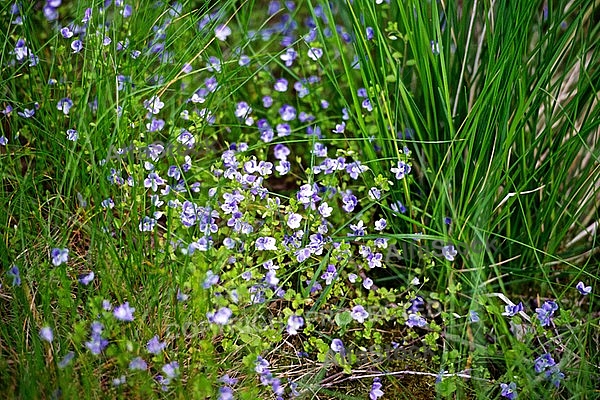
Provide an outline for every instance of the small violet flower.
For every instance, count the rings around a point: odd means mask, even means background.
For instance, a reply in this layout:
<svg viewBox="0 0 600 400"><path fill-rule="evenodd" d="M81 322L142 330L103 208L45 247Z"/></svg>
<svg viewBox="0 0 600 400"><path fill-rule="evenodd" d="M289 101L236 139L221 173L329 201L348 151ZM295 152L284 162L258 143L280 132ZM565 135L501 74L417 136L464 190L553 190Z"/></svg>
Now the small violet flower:
<svg viewBox="0 0 600 400"><path fill-rule="evenodd" d="M304 326L304 319L300 316L295 315L291 315L288 319L287 325L286 329L288 334L292 335L296 335L301 327Z"/></svg>
<svg viewBox="0 0 600 400"><path fill-rule="evenodd" d="M118 320L121 321L129 322L134 320L133 312L135 311L135 308L130 307L128 302L125 302L125 303L115 308L113 312L114 317Z"/></svg>
<svg viewBox="0 0 600 400"><path fill-rule="evenodd" d="M373 384L369 393L369 399L371 400L375 400L383 396L384 392L381 390L382 386L382 385L379 378L375 378Z"/></svg>
<svg viewBox="0 0 600 400"><path fill-rule="evenodd" d="M516 399L517 397L516 388L516 384L513 382L509 383L511 384L501 383L501 396L505 397L510 400Z"/></svg>
<svg viewBox="0 0 600 400"><path fill-rule="evenodd" d="M352 318L360 323L364 323L364 319L368 318L369 314L364 308L362 305L357 305L352 308L351 314Z"/></svg>
<svg viewBox="0 0 600 400"><path fill-rule="evenodd" d="M585 284L584 283L580 281L576 286L576 288L580 293L580 294L585 296L590 294L592 289L591 286L585 286Z"/></svg>
<svg viewBox="0 0 600 400"><path fill-rule="evenodd" d="M42 329L41 327L39 334L41 339L49 343L51 343L53 340L53 332L51 328L49 327L43 327Z"/></svg>
<svg viewBox="0 0 600 400"><path fill-rule="evenodd" d="M54 266L59 266L64 263L68 262L68 256L69 250L65 248L63 249L56 248L52 249L51 254L52 262Z"/></svg>

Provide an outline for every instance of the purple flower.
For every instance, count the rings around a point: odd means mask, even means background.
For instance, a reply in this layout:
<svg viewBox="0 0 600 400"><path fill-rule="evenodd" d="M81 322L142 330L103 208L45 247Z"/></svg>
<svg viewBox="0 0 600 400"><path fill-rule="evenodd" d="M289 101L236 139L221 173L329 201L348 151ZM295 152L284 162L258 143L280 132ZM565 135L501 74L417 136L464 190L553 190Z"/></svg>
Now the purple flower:
<svg viewBox="0 0 600 400"><path fill-rule="evenodd" d="M364 319L368 318L369 314L364 308L362 305L357 305L352 308L351 314L352 318L360 323L364 323Z"/></svg>
<svg viewBox="0 0 600 400"><path fill-rule="evenodd" d="M146 216L145 215L141 221L140 220L139 226L139 230L142 232L148 232L153 231L156 224L156 220L153 218Z"/></svg>
<svg viewBox="0 0 600 400"><path fill-rule="evenodd" d="M456 249L455 249L453 245L447 245L449 246L444 246L442 249L442 253L445 258L450 261L454 261L456 255L458 254Z"/></svg>
<svg viewBox="0 0 600 400"><path fill-rule="evenodd" d="M71 43L71 47L73 51L73 53L79 53L83 48L83 44L81 40L77 39Z"/></svg>
<svg viewBox="0 0 600 400"><path fill-rule="evenodd" d="M323 54L323 49L313 47L309 49L307 54L311 60L316 61L321 58Z"/></svg>
<svg viewBox="0 0 600 400"><path fill-rule="evenodd" d="M94 272L92 270L90 273L82 275L79 278L79 282L84 285L86 285L90 284L93 280L95 276Z"/></svg>
<svg viewBox="0 0 600 400"><path fill-rule="evenodd" d="M73 358L74 358L75 354L73 351L70 351L63 357L64 358L57 363L59 369L62 369L69 365Z"/></svg>
<svg viewBox="0 0 600 400"><path fill-rule="evenodd" d="M271 107L273 103L273 99L269 96L264 96L262 99L263 105L265 108L269 108Z"/></svg>
<svg viewBox="0 0 600 400"><path fill-rule="evenodd" d="M345 352L345 348L343 344L342 340L336 338L332 340L330 347L335 353L339 353L343 356Z"/></svg>
<svg viewBox="0 0 600 400"><path fill-rule="evenodd" d="M553 301L545 301L541 308L536 308L537 316L541 323L541 326L546 326L550 325L554 312L558 309L558 305Z"/></svg>
<svg viewBox="0 0 600 400"><path fill-rule="evenodd" d="M128 302L125 302L125 303L115 308L113 312L114 317L118 320L127 322L135 320L134 319L133 313L135 310L135 308L130 307Z"/></svg>
<svg viewBox="0 0 600 400"><path fill-rule="evenodd" d="M516 388L516 384L513 382L509 383L511 384L501 383L501 396L508 398L510 400L516 399L517 397Z"/></svg>
<svg viewBox="0 0 600 400"><path fill-rule="evenodd" d="M203 283L203 289L207 289L216 284L219 282L219 275L214 274L213 270L208 270L205 279Z"/></svg>
<svg viewBox="0 0 600 400"><path fill-rule="evenodd" d="M218 400L234 400L233 390L230 388L225 386L220 388L219 389L219 395Z"/></svg>
<svg viewBox="0 0 600 400"><path fill-rule="evenodd" d="M21 279L19 270L17 266L13 265L9 270L7 274L13 279L12 285L15 286L20 286L21 284Z"/></svg>
<svg viewBox="0 0 600 400"><path fill-rule="evenodd" d="M147 175L149 176L144 180L144 187L147 188L151 188L155 193L158 189L158 186L162 186L165 185L165 181L156 173L152 172Z"/></svg>
<svg viewBox="0 0 600 400"><path fill-rule="evenodd" d="M352 212L358 203L356 196L355 196L349 191L348 191L342 195L342 200L343 204L342 209L348 213Z"/></svg>
<svg viewBox="0 0 600 400"><path fill-rule="evenodd" d="M581 294L585 296L591 293L592 287L590 286L585 286L585 284L584 283L580 281L576 286L576 288L580 293Z"/></svg>
<svg viewBox="0 0 600 400"><path fill-rule="evenodd" d="M164 127L165 125L165 121L161 119L152 118L150 122L146 124L147 131L152 132L156 132L161 131Z"/></svg>
<svg viewBox="0 0 600 400"><path fill-rule="evenodd" d="M60 32L63 37L63 38L68 39L72 37L73 37L74 34L70 27L64 27L60 29Z"/></svg>
<svg viewBox="0 0 600 400"><path fill-rule="evenodd" d="M5 137L7 136L2 135L1 137L0 135L0 145L5 146L7 145L8 141L9 140Z"/></svg>
<svg viewBox="0 0 600 400"><path fill-rule="evenodd" d="M78 134L77 130L73 129L68 129L66 132L66 134L67 140L74 141L76 141L78 138Z"/></svg>
<svg viewBox="0 0 600 400"><path fill-rule="evenodd" d="M51 252L51 256L53 265L58 266L68 261L68 256L69 250L65 248L64 249L54 248Z"/></svg>
<svg viewBox="0 0 600 400"><path fill-rule="evenodd" d="M292 335L296 335L298 332L297 330L304 326L304 319L300 316L295 315L291 315L288 319L286 330L287 330L288 334Z"/></svg>
<svg viewBox="0 0 600 400"><path fill-rule="evenodd" d="M228 26L224 25L221 25L216 28L215 29L214 33L216 38L221 41L225 41L230 34L231 36L232 31Z"/></svg>
<svg viewBox="0 0 600 400"><path fill-rule="evenodd" d="M39 334L41 339L50 343L53 341L53 332L51 328L49 327L43 327L42 329L41 327Z"/></svg>
<svg viewBox="0 0 600 400"><path fill-rule="evenodd" d="M542 355L535 359L534 364L534 368L536 373L540 373L546 371L547 368L552 367L556 365L555 361L549 353L546 353Z"/></svg>
<svg viewBox="0 0 600 400"><path fill-rule="evenodd" d="M294 120L296 117L296 109L290 105L285 104L280 108L279 113L283 121L287 121L286 122Z"/></svg>
<svg viewBox="0 0 600 400"><path fill-rule="evenodd" d="M371 400L375 400L383 396L384 392L381 390L382 386L382 385L379 378L375 378L371 389L369 393L369 399Z"/></svg>
<svg viewBox="0 0 600 400"><path fill-rule="evenodd" d="M155 335L147 344L147 351L152 354L158 354L162 351L163 351L166 346L166 342L160 342L159 339L158 335Z"/></svg>
<svg viewBox="0 0 600 400"><path fill-rule="evenodd" d="M380 231L384 230L385 229L387 225L387 221L385 219L381 218L375 222L375 230Z"/></svg>
<svg viewBox="0 0 600 400"><path fill-rule="evenodd" d="M23 112L18 111L17 114L22 117L25 118L31 118L35 113L35 109L29 109L25 108L23 111Z"/></svg>
<svg viewBox="0 0 600 400"><path fill-rule="evenodd" d="M61 111L63 111L64 115L68 115L70 110L74 103L73 102L70 98L62 98L57 104L57 109Z"/></svg>
<svg viewBox="0 0 600 400"><path fill-rule="evenodd" d="M474 323L476 323L480 321L480 318L477 312L473 310L472 309L469 313L469 317L471 322Z"/></svg>
<svg viewBox="0 0 600 400"><path fill-rule="evenodd" d="M416 326L422 328L426 326L427 324L426 320L422 317L414 313L411 314L410 313L406 322L406 325L411 328Z"/></svg>
<svg viewBox="0 0 600 400"><path fill-rule="evenodd" d="M255 241L255 246L256 250L277 250L276 243L276 239L272 237L260 237Z"/></svg>
<svg viewBox="0 0 600 400"><path fill-rule="evenodd" d="M223 307L214 313L210 312L207 313L207 317L209 321L210 322L219 325L226 325L229 321L232 315L232 310L227 307Z"/></svg>
<svg viewBox="0 0 600 400"><path fill-rule="evenodd" d="M520 312L523 311L523 305L521 301L519 304L515 305L506 305L505 308L505 312L501 315L514 316Z"/></svg>
<svg viewBox="0 0 600 400"><path fill-rule="evenodd" d="M293 63L297 57L297 52L292 48L288 48L285 53L280 56L281 60L285 62L286 67L291 67Z"/></svg>
<svg viewBox="0 0 600 400"><path fill-rule="evenodd" d="M311 253L310 249L306 248L304 248L299 250L294 253L298 262L300 263L304 261L310 257Z"/></svg>
<svg viewBox="0 0 600 400"><path fill-rule="evenodd" d="M99 355L104 349L108 345L108 341L101 336L103 331L104 327L100 322L96 321L91 324L91 340L85 343L86 347L95 355Z"/></svg>
<svg viewBox="0 0 600 400"><path fill-rule="evenodd" d="M145 100L143 104L146 109L151 113L154 114L158 114L163 107L164 107L164 103L160 101L159 97L157 96L152 96L149 100Z"/></svg>
<svg viewBox="0 0 600 400"><path fill-rule="evenodd" d="M288 81L284 78L282 78L277 80L274 86L274 90L278 92L286 92L288 88Z"/></svg>
<svg viewBox="0 0 600 400"><path fill-rule="evenodd" d="M292 213L288 215L287 222L288 227L292 229L296 229L300 227L301 223L302 217L300 214Z"/></svg>
<svg viewBox="0 0 600 400"><path fill-rule="evenodd" d="M407 164L402 161L398 161L398 163L397 167L393 167L390 171L395 174L396 179L400 180L404 178L411 170L411 167Z"/></svg>
<svg viewBox="0 0 600 400"><path fill-rule="evenodd" d="M166 364L161 368L163 372L166 376L167 377L163 382L167 381L166 385L171 379L176 378L179 374L179 365L177 361L173 361L173 362Z"/></svg>
<svg viewBox="0 0 600 400"><path fill-rule="evenodd" d="M249 104L243 101L236 104L235 116L238 118L245 118L252 113L252 107L249 106Z"/></svg>
<svg viewBox="0 0 600 400"><path fill-rule="evenodd" d="M363 280L363 284L362 284L365 289L370 290L373 284L373 280L372 279L367 277Z"/></svg>
<svg viewBox="0 0 600 400"><path fill-rule="evenodd" d="M140 357L135 357L130 361L128 369L132 370L147 370L148 367L146 362Z"/></svg>
<svg viewBox="0 0 600 400"><path fill-rule="evenodd" d="M331 284L333 280L337 278L337 271L334 265L333 264L329 264L325 273L321 275L321 279L325 280L325 282L328 286Z"/></svg>
<svg viewBox="0 0 600 400"><path fill-rule="evenodd" d="M565 375L560 370L558 366L554 366L545 372L546 379L550 380L553 385L557 388L560 386L560 382L564 379Z"/></svg>
<svg viewBox="0 0 600 400"><path fill-rule="evenodd" d="M123 17L124 18L128 18L133 14L133 10L131 5L127 4L126 4L120 12Z"/></svg>

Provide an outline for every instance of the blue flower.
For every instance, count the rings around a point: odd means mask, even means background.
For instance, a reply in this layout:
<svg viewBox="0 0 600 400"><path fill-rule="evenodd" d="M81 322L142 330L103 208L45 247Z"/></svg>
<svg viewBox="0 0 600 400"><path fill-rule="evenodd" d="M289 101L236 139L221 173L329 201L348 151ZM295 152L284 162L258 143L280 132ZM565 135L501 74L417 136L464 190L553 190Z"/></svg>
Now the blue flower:
<svg viewBox="0 0 600 400"><path fill-rule="evenodd" d="M108 344L108 340L102 337L102 333L104 328L100 322L95 321L91 326L91 340L85 343L86 347L95 355L99 355L106 347Z"/></svg>
<svg viewBox="0 0 600 400"><path fill-rule="evenodd" d="M541 308L536 308L537 317L541 323L541 326L546 326L550 325L554 312L558 309L558 305L553 301L545 301Z"/></svg>
<svg viewBox="0 0 600 400"><path fill-rule="evenodd" d="M335 353L339 353L343 356L345 352L345 348L342 341L341 340L336 338L332 340L330 347Z"/></svg>
<svg viewBox="0 0 600 400"><path fill-rule="evenodd" d="M139 226L139 230L142 232L148 232L153 231L157 221L153 218L147 216L143 216L145 217L140 221Z"/></svg>
<svg viewBox="0 0 600 400"><path fill-rule="evenodd" d="M396 179L400 180L404 178L405 176L406 175L410 173L411 169L410 165L407 164L402 161L398 161L398 163L397 167L393 167L390 171L395 174Z"/></svg>
<svg viewBox="0 0 600 400"><path fill-rule="evenodd" d="M274 90L278 92L286 92L288 88L288 82L285 78L281 78L276 81L274 85Z"/></svg>
<svg viewBox="0 0 600 400"><path fill-rule="evenodd" d="M69 113L69 109L70 111L72 106L73 108L73 100L67 97L66 97L59 100L57 105L55 106L58 110L63 112L63 114L68 115Z"/></svg>
<svg viewBox="0 0 600 400"><path fill-rule="evenodd" d="M535 359L534 364L534 368L536 373L540 373L545 371L547 368L552 367L556 365L556 363L552 357L549 353L546 353L542 355Z"/></svg>
<svg viewBox="0 0 600 400"><path fill-rule="evenodd" d="M295 119L297 115L296 113L296 109L290 105L286 104L285 104L280 108L279 113L283 121L289 122Z"/></svg>
<svg viewBox="0 0 600 400"><path fill-rule="evenodd" d="M79 280L80 283L84 285L87 285L92 282L95 276L94 272L92 271L88 274L80 275Z"/></svg>
<svg viewBox="0 0 600 400"><path fill-rule="evenodd" d="M545 372L546 379L550 380L550 381L557 389L560 385L560 382L564 379L565 375L559 370L558 366L554 366Z"/></svg>
<svg viewBox="0 0 600 400"><path fill-rule="evenodd" d="M140 357L135 357L130 361L128 369L132 370L147 370L147 363Z"/></svg>
<svg viewBox="0 0 600 400"><path fill-rule="evenodd" d="M458 254L456 249L455 249L453 245L447 245L449 246L444 246L442 250L442 253L446 259L450 261L454 261L455 256Z"/></svg>
<svg viewBox="0 0 600 400"><path fill-rule="evenodd" d="M207 313L207 317L209 321L210 322L219 325L224 325L228 324L230 318L231 318L232 314L232 310L227 307L223 307L214 313L210 312Z"/></svg>
<svg viewBox="0 0 600 400"><path fill-rule="evenodd" d="M75 141L77 140L79 135L76 129L68 129L66 132L67 136L66 134L67 139L71 141Z"/></svg>
<svg viewBox="0 0 600 400"><path fill-rule="evenodd" d="M368 318L369 314L364 308L362 305L357 305L353 307L351 311L351 315L353 319L360 323L364 323L364 319Z"/></svg>
<svg viewBox="0 0 600 400"><path fill-rule="evenodd" d="M158 114L163 107L164 107L164 103L162 102L158 96L153 96L149 99L144 101L143 105L150 113L154 114Z"/></svg>
<svg viewBox="0 0 600 400"><path fill-rule="evenodd" d="M260 237L256 240L255 245L256 250L266 251L271 250L277 250L276 241L276 239L272 237Z"/></svg>
<svg viewBox="0 0 600 400"><path fill-rule="evenodd" d="M158 335L155 335L147 344L147 349L149 353L154 354L158 354L163 351L166 346L166 342L160 342L159 339Z"/></svg>
<svg viewBox="0 0 600 400"><path fill-rule="evenodd" d="M49 327L42 327L39 333L41 339L50 343L53 341L53 332L51 328Z"/></svg>
<svg viewBox="0 0 600 400"><path fill-rule="evenodd" d="M333 264L329 264L325 273L321 275L321 279L325 280L325 282L328 286L331 284L333 280L337 278L337 271L334 265Z"/></svg>
<svg viewBox="0 0 600 400"><path fill-rule="evenodd" d="M506 305L505 308L505 312L501 315L514 316L520 312L523 311L523 305L521 301L519 304L515 305Z"/></svg>
<svg viewBox="0 0 600 400"><path fill-rule="evenodd" d="M15 265L13 265L9 270L7 273L13 280L12 285L15 286L20 286L21 284L21 280L19 268Z"/></svg>
<svg viewBox="0 0 600 400"><path fill-rule="evenodd" d="M416 326L422 328L426 326L427 324L426 320L422 317L414 313L410 313L407 320L406 325L411 328Z"/></svg>
<svg viewBox="0 0 600 400"><path fill-rule="evenodd" d="M517 397L516 388L516 384L513 382L509 383L511 384L501 383L501 394L502 396L507 398L510 400L516 399Z"/></svg>
<svg viewBox="0 0 600 400"><path fill-rule="evenodd" d="M61 249L57 248L53 248L51 252L51 256L53 265L58 266L59 266L64 263L68 262L68 258L69 250L66 248Z"/></svg>
<svg viewBox="0 0 600 400"><path fill-rule="evenodd" d="M162 368L163 373L167 376L164 378L163 383L166 385L168 385L172 379L178 377L179 373L179 365L177 361L172 362L164 365Z"/></svg>
<svg viewBox="0 0 600 400"><path fill-rule="evenodd" d="M367 27L366 30L366 36L367 40L372 40L374 37L374 29L371 27Z"/></svg>
<svg viewBox="0 0 600 400"><path fill-rule="evenodd" d="M471 322L474 323L479 322L480 320L480 318L477 312L472 310L470 311L469 312L469 317Z"/></svg>
<svg viewBox="0 0 600 400"><path fill-rule="evenodd" d="M81 40L77 39L71 43L71 47L73 51L73 53L79 53L83 48L83 43Z"/></svg>
<svg viewBox="0 0 600 400"><path fill-rule="evenodd" d="M216 27L214 31L215 35L216 38L221 41L226 41L227 37L232 33L232 29L225 25L220 25Z"/></svg>
<svg viewBox="0 0 600 400"><path fill-rule="evenodd" d="M384 392L381 390L382 386L382 385L379 378L375 378L373 384L369 393L369 399L371 400L375 400L383 396Z"/></svg>
<svg viewBox="0 0 600 400"><path fill-rule="evenodd" d="M69 351L63 358L63 359L59 361L57 365L59 369L62 369L69 365L73 358L74 358L75 354L73 351Z"/></svg>
<svg viewBox="0 0 600 400"><path fill-rule="evenodd" d="M323 50L320 48L311 47L308 51L308 57L314 61L316 61L322 57L323 55Z"/></svg>
<svg viewBox="0 0 600 400"><path fill-rule="evenodd" d="M288 334L292 335L296 335L301 327L304 326L304 319L300 316L295 315L291 315L288 319L287 325L286 329Z"/></svg>
<svg viewBox="0 0 600 400"><path fill-rule="evenodd" d="M592 286L585 286L585 284L584 283L580 281L576 286L576 288L580 293L581 294L585 296L591 293L592 288L590 287Z"/></svg>
<svg viewBox="0 0 600 400"><path fill-rule="evenodd" d="M122 321L129 322L134 320L133 311L134 313L135 309L136 308L130 307L128 302L125 302L125 303L117 307L113 310L113 314L116 319Z"/></svg>

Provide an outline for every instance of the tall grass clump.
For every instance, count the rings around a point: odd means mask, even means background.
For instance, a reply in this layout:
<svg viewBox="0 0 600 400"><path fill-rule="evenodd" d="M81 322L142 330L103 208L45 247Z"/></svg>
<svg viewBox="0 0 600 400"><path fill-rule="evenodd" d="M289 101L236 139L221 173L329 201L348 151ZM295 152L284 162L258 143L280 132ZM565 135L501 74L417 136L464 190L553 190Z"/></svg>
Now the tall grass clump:
<svg viewBox="0 0 600 400"><path fill-rule="evenodd" d="M598 395L598 216L598 37L596 2L374 1L77 1L0 1L1 42L0 69L0 267L0 393L6 398L213 398L217 399L350 398L592 398Z"/></svg>

